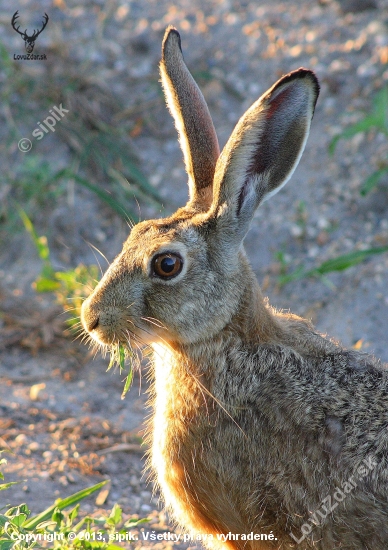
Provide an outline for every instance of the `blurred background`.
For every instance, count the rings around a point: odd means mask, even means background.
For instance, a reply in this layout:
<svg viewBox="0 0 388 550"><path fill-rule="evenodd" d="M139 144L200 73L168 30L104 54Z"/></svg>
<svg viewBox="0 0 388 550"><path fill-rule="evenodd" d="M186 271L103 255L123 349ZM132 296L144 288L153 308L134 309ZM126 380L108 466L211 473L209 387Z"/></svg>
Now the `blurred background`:
<svg viewBox="0 0 388 550"><path fill-rule="evenodd" d="M6 490L4 504L26 502L35 515L56 500L107 478L111 482L82 505L89 514L121 505L124 518L150 517L152 529L170 529L168 520L145 478L141 478L145 408L145 379L135 373L133 388L123 402L120 398L125 374L105 373L108 358L95 357L77 339L79 305L120 249L131 224L147 218L167 215L187 201L186 177L174 126L162 96L158 70L161 42L166 26L172 24L180 30L185 60L207 100L222 148L242 113L282 75L303 65L315 71L322 86L307 146L298 169L282 191L259 209L245 244L263 290L272 305L310 318L320 332L388 361L388 9L387 0L185 1L19 1L0 0L0 272L0 447L13 450L3 471L7 481L26 480ZM43 27L45 12L50 20L36 39L32 55L38 59L27 59L23 31L29 36Z"/></svg>

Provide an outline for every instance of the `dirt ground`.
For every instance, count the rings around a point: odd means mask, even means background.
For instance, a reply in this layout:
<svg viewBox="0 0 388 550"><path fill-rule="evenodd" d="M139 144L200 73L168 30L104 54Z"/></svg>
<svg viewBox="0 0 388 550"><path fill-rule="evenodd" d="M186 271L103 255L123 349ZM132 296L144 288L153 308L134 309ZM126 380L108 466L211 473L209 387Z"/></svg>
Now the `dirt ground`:
<svg viewBox="0 0 388 550"><path fill-rule="evenodd" d="M366 177L378 167L387 151L386 135L373 131L339 142L333 157L327 152L331 138L369 109L374 93L388 84L388 0L364 1L297 0L245 1L198 0L90 1L79 3L69 0L41 1L25 0L18 9L25 17L47 12L51 20L37 42L36 51L54 56L56 47L64 42L73 56L93 63L96 76L119 97L129 113L136 102L149 97L149 83L157 80L161 40L166 25L174 24L181 33L185 62L199 79L223 147L240 115L280 76L303 65L316 71L322 88L306 149L296 173L284 189L259 209L245 244L263 290L272 305L311 318L318 330L350 347L355 345L388 361L388 253L377 255L347 270L327 275L327 280L309 277L280 287L277 280L285 264L290 271L302 265L308 270L330 258L356 250L388 245L388 179L383 180L375 190L363 198L358 191ZM42 268L29 237L22 231L7 234L0 246L0 446L12 449L4 473L7 481L24 480L9 493L2 492L0 506L26 502L35 514L58 499L104 479L110 479L109 492L104 502L91 498L82 506L92 513L120 503L127 516L151 517L150 528L162 531L173 529L153 488L144 474L142 436L147 415L146 372L136 373L131 391L121 401L122 379L118 373L106 372L109 359L91 355L88 348L63 336L63 316L52 295L37 295L30 287ZM38 233L47 235L57 269L68 269L80 263L97 263L92 243L111 261L119 251L129 227L90 192L78 188L45 207L35 221ZM140 160L140 167L164 200L160 210L139 201L140 217L161 216L184 204L187 197L186 178L173 124L158 92L151 92L150 114L140 113L145 121L130 138ZM33 146L53 165L66 166L71 154L54 132ZM16 3L0 0L0 19L6 51L24 53L23 42L9 25ZM1 165L12 172L24 157L16 144L0 148ZM19 138L30 135L35 126L18 119ZM160 542L159 548L178 546L170 542ZM0 197L5 184L0 174ZM27 69L29 62L14 61ZM6 122L6 113L1 110L0 117Z"/></svg>

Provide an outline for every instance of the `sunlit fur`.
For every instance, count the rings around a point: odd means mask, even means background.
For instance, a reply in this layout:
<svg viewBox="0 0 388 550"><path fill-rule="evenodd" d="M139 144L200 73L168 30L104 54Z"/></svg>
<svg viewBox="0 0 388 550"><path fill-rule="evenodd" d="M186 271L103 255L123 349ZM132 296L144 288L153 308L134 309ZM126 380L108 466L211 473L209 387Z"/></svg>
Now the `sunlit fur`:
<svg viewBox="0 0 388 550"><path fill-rule="evenodd" d="M285 184L297 165L305 145L319 89L315 75L304 68L283 77L242 117L220 157L216 159L217 145L213 142L207 167L214 189L195 179L196 167L203 176L202 154L204 142L191 135L181 141L191 179L190 202L167 219L146 221L134 226L124 247L90 297L82 305L82 324L93 340L107 348L118 344L152 346L154 354L150 388L153 413L149 423L149 464L166 503L178 523L187 530L214 537L204 542L210 548L253 549L384 550L388 549L388 370L372 357L345 349L315 332L308 322L294 315L274 311L265 301L245 254L242 243L257 205ZM193 84L180 53L177 31L169 28L163 41L162 72L170 75L164 82L172 115L179 120L179 133L195 131L190 123L200 109L199 118L207 127L203 134L212 139L212 122L201 101L182 101L182 89ZM180 254L184 267L174 279L162 280L152 272L152 258L162 250ZM335 495L353 475L358 485L319 522L309 523L309 518ZM274 534L274 541L218 540L216 535L243 534ZM364 476L356 475L364 460L373 465ZM312 525L310 534L303 538L302 525Z"/></svg>

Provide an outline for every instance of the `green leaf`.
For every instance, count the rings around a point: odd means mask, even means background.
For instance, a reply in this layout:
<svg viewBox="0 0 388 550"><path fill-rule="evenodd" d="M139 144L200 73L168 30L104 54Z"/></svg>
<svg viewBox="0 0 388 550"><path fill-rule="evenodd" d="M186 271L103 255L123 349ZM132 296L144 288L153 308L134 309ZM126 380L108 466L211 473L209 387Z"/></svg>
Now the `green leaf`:
<svg viewBox="0 0 388 550"><path fill-rule="evenodd" d="M40 236L39 238L38 236L36 243L38 251L39 257L44 261L48 260L50 256L50 253L47 241L47 237L45 236Z"/></svg>
<svg viewBox="0 0 388 550"><path fill-rule="evenodd" d="M33 530L38 524L51 518L52 514L56 508L62 510L67 507L74 505L86 498L100 489L110 481L108 479L93 486L80 491L64 499L59 499L51 506L44 511L28 520L23 526L24 529Z"/></svg>
<svg viewBox="0 0 388 550"><path fill-rule="evenodd" d="M59 526L64 519L65 517L64 515L58 507L54 510L54 511L52 515L52 521L56 523Z"/></svg>
<svg viewBox="0 0 388 550"><path fill-rule="evenodd" d="M3 490L5 490L14 485L21 483L20 481L15 481L17 482L10 482L2 484L0 484L0 491Z"/></svg>
<svg viewBox="0 0 388 550"><path fill-rule="evenodd" d="M69 514L70 525L72 525L73 521L75 520L79 513L79 510L80 506L78 503L74 508Z"/></svg>
<svg viewBox="0 0 388 550"><path fill-rule="evenodd" d="M116 526L117 525L121 522L122 518L122 508L117 504L116 503L113 507L111 512L107 521L108 524Z"/></svg>
<svg viewBox="0 0 388 550"><path fill-rule="evenodd" d="M16 543L16 541L8 540L0 540L0 550L10 550Z"/></svg>
<svg viewBox="0 0 388 550"><path fill-rule="evenodd" d="M149 522L151 520L148 518L144 518L140 519L132 519L128 520L124 523L124 527L129 528L133 528L138 526L139 525Z"/></svg>
<svg viewBox="0 0 388 550"><path fill-rule="evenodd" d="M0 514L0 526L4 526L8 521L9 523L9 517L8 517L4 515Z"/></svg>
<svg viewBox="0 0 388 550"><path fill-rule="evenodd" d="M47 278L38 277L33 284L34 287L36 291L41 293L52 292L58 290L60 287L60 283L54 280Z"/></svg>
<svg viewBox="0 0 388 550"><path fill-rule="evenodd" d="M15 516L15 517L21 514L24 514L28 516L30 513L28 506L24 503L17 506L12 507L8 509L5 515L11 518Z"/></svg>
<svg viewBox="0 0 388 550"><path fill-rule="evenodd" d="M21 513L12 518L11 523L16 526L19 527L21 527L27 518L28 517L27 514Z"/></svg>
<svg viewBox="0 0 388 550"><path fill-rule="evenodd" d="M46 531L48 527L55 527L57 526L56 522L55 522L51 520L46 520L48 521L43 521L36 526L36 530L42 532Z"/></svg>

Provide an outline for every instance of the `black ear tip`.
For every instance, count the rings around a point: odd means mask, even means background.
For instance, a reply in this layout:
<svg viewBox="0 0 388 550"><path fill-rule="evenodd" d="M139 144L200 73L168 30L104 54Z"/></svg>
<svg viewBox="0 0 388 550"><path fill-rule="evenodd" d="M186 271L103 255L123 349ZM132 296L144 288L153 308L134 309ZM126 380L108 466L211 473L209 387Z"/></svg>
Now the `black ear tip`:
<svg viewBox="0 0 388 550"><path fill-rule="evenodd" d="M300 80L298 81L304 80L309 82L309 86L313 93L313 107L314 109L320 92L320 87L318 79L316 75L312 70L301 67L300 68L290 72L282 77L274 86L271 90L272 92L293 81Z"/></svg>
<svg viewBox="0 0 388 550"><path fill-rule="evenodd" d="M301 79L306 78L310 80L316 90L317 94L319 93L320 87L318 79L316 75L312 70L304 68L305 67L300 67L300 68L290 72L282 78L283 83L288 80Z"/></svg>
<svg viewBox="0 0 388 550"><path fill-rule="evenodd" d="M311 81L312 84L314 89L315 95L315 104L317 100L320 90L320 86L319 81L316 75L312 70L302 67L292 72L288 75L296 78L306 78Z"/></svg>
<svg viewBox="0 0 388 550"><path fill-rule="evenodd" d="M177 44L181 52L182 52L180 35L178 31L174 26L170 25L171 26L168 26L165 32L162 45L162 52L164 52L166 47L171 41L175 41Z"/></svg>

